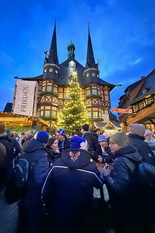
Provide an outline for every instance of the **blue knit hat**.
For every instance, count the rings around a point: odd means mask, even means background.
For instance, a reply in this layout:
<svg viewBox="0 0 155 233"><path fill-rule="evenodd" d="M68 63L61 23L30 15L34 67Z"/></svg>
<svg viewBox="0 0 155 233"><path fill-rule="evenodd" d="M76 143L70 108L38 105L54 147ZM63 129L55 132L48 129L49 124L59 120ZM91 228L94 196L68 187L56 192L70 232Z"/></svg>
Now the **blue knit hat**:
<svg viewBox="0 0 155 233"><path fill-rule="evenodd" d="M100 136L99 134L98 141L99 142L104 141L102 142L107 142L107 140L105 136L101 134Z"/></svg>
<svg viewBox="0 0 155 233"><path fill-rule="evenodd" d="M65 133L63 129L60 129L55 132L58 133L63 136L65 135Z"/></svg>
<svg viewBox="0 0 155 233"><path fill-rule="evenodd" d="M73 136L71 140L70 141L70 148L77 149L85 149L87 146L87 140L81 137L77 136Z"/></svg>
<svg viewBox="0 0 155 233"><path fill-rule="evenodd" d="M45 144L48 142L49 136L48 132L46 131L39 131L39 133L38 131L34 137L36 140L42 143L46 143Z"/></svg>

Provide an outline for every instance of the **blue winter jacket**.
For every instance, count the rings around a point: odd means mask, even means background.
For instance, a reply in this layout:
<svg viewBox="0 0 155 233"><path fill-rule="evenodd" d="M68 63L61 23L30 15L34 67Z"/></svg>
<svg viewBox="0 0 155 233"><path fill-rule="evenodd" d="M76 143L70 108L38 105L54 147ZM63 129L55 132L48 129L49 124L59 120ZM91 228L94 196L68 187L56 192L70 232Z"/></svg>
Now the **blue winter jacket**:
<svg viewBox="0 0 155 233"><path fill-rule="evenodd" d="M23 207L28 208L28 206L33 206L40 202L41 193L41 189L44 182L49 169L49 161L45 149L44 145L40 142L33 138L27 143L22 153L22 157L26 158L28 160L29 164L29 173L27 185L25 194L21 200L20 203Z"/></svg>
<svg viewBox="0 0 155 233"><path fill-rule="evenodd" d="M52 228L58 230L55 232L74 232L74 228L80 223L80 219L91 203L93 196L93 187L98 189L102 187L102 183L99 177L99 172L96 166L93 162L90 162L90 157L88 152L84 150L78 149L70 149L70 148L63 152L61 158L57 159L53 166L49 172L45 182L43 186L42 192L43 198L46 204L46 210L50 217L50 221Z"/></svg>

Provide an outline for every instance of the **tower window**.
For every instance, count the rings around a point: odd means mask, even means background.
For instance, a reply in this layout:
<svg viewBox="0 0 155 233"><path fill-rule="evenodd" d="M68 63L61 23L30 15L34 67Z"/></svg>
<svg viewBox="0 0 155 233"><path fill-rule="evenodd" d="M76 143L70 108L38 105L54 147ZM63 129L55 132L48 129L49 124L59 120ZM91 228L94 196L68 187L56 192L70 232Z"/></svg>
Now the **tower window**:
<svg viewBox="0 0 155 233"><path fill-rule="evenodd" d="M55 73L58 74L58 72L59 71L55 70Z"/></svg>
<svg viewBox="0 0 155 233"><path fill-rule="evenodd" d="M76 65L74 61L70 61L69 64L69 68L76 68Z"/></svg>
<svg viewBox="0 0 155 233"><path fill-rule="evenodd" d="M47 72L47 69L44 69L44 72Z"/></svg>
<svg viewBox="0 0 155 233"><path fill-rule="evenodd" d="M53 72L53 68L49 68L49 72Z"/></svg>
<svg viewBox="0 0 155 233"><path fill-rule="evenodd" d="M89 74L86 74L86 77L89 77Z"/></svg>

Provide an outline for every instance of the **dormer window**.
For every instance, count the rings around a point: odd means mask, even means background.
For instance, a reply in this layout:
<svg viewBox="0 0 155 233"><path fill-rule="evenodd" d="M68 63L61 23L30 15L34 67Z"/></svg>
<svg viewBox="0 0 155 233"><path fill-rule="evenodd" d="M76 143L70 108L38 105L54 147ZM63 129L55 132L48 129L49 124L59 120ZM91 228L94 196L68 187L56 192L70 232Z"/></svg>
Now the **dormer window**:
<svg viewBox="0 0 155 233"><path fill-rule="evenodd" d="M70 61L69 64L69 68L76 68L76 63L74 61Z"/></svg>
<svg viewBox="0 0 155 233"><path fill-rule="evenodd" d="M53 68L49 68L49 72L53 72Z"/></svg>

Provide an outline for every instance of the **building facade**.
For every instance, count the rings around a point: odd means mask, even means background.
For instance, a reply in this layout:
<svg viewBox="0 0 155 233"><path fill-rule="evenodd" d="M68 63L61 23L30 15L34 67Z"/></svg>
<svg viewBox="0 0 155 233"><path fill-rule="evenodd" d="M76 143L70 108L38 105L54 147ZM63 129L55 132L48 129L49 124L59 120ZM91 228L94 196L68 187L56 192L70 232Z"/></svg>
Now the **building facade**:
<svg viewBox="0 0 155 233"><path fill-rule="evenodd" d="M155 132L155 71L154 69L151 73L146 76L142 76L141 79L127 87L124 95L120 97L119 108L130 108L133 112L128 114L124 113L119 114L119 120L124 131L127 132L128 125L131 123L138 123L143 124L145 125L147 129L152 130L150 131Z"/></svg>
<svg viewBox="0 0 155 233"><path fill-rule="evenodd" d="M58 59L57 50L56 23L55 24L50 48L49 52L45 51L45 57L43 69L43 74L36 77L28 78L29 77L23 78L16 77L17 81L27 82L36 82L38 87L35 87L35 92L37 92L37 98L34 94L34 101L32 115L34 114L38 117L40 117L48 121L56 121L58 117L61 108L63 107L65 99L67 98L67 90L71 75L73 71L77 71L78 79L82 92L82 97L86 107L88 114L89 120L96 122L109 122L109 112L111 107L110 102L110 91L116 86L103 80L99 76L99 71L98 64L95 63L95 61L91 38L89 30L88 33L88 39L87 48L86 65L84 66L79 63L75 58L75 46L71 41L67 47L68 53L68 57L65 61L60 64ZM15 106L20 97L20 95L17 99L16 92L17 94L18 85L16 85L14 97L13 109L12 111L16 114Z"/></svg>

